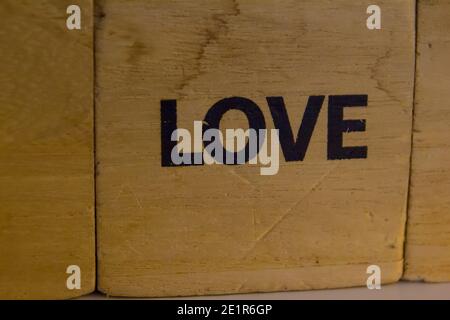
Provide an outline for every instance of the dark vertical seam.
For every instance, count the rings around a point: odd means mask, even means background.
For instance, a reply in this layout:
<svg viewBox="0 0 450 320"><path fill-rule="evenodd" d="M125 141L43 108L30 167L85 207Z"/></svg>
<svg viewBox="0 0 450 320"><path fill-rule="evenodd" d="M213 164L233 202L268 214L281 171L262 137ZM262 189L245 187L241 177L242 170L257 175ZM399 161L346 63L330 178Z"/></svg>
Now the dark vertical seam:
<svg viewBox="0 0 450 320"><path fill-rule="evenodd" d="M409 212L411 205L411 191L412 169L413 160L414 142L414 130L416 102L417 76L418 43L419 37L419 2L420 0L416 0L415 5L415 45L414 68L413 91L412 113L411 130L410 152L409 167L409 171L408 184L406 204L406 213L404 231L403 256L403 273L402 278L403 278L407 269L408 264L406 258L407 248L408 228L409 216Z"/></svg>
<svg viewBox="0 0 450 320"><path fill-rule="evenodd" d="M97 116L96 108L97 86L97 67L96 54L97 50L96 31L97 33L96 22L97 18L96 1L92 0L93 8L92 7L93 21L93 74L93 126L94 164L94 226L95 248L95 290L98 291L98 235L97 196L97 132L96 122Z"/></svg>

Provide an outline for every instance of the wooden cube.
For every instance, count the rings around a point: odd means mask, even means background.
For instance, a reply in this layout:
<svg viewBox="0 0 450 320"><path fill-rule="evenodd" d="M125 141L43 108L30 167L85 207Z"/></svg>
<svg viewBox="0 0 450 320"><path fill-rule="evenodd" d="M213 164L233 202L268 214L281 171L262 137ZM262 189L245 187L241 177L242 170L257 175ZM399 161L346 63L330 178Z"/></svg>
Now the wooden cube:
<svg viewBox="0 0 450 320"><path fill-rule="evenodd" d="M381 30L369 23L374 12L370 2L349 0L262 1L98 0L97 50L96 139L98 163L97 192L99 287L106 294L120 296L174 296L330 288L366 285L368 265L379 265L382 271L382 284L396 281L402 276L404 239L409 172L415 54L415 1L376 1L381 13ZM248 129L278 129L281 147L270 150L279 150L279 171L273 175L262 175L263 163L237 165L206 165L202 135L204 128ZM171 141L175 128L183 129L197 139L191 143L193 156L185 149L183 165L179 165L178 141ZM198 160L197 165L189 165L189 160Z"/></svg>
<svg viewBox="0 0 450 320"><path fill-rule="evenodd" d="M446 0L418 1L418 35L416 81L412 162L406 250L405 278L411 280L442 281L450 281L450 183L449 179L450 171L450 145L449 141L450 107L450 74L449 70L450 62L450 1Z"/></svg>
<svg viewBox="0 0 450 320"><path fill-rule="evenodd" d="M81 10L81 30L67 28L77 23L70 19L76 11L66 9L74 2L67 0L27 0L23 1L3 0L0 5L0 60L2 64L0 77L0 299L15 299L70 298L93 291L95 287L94 182L93 171L93 5L91 0L81 0L75 1ZM82 284L78 290L78 278Z"/></svg>

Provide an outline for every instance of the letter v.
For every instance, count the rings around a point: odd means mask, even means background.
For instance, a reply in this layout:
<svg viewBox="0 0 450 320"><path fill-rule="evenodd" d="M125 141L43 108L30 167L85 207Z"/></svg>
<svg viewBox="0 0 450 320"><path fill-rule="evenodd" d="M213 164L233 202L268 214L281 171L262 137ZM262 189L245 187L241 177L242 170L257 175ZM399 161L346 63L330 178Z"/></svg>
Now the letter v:
<svg viewBox="0 0 450 320"><path fill-rule="evenodd" d="M305 112L297 135L297 140L295 141L290 123L285 106L284 101L282 97L266 97L275 126L279 131L279 135L281 147L286 161L288 162L295 161L303 161L322 106L325 98L325 96L312 96L309 97Z"/></svg>

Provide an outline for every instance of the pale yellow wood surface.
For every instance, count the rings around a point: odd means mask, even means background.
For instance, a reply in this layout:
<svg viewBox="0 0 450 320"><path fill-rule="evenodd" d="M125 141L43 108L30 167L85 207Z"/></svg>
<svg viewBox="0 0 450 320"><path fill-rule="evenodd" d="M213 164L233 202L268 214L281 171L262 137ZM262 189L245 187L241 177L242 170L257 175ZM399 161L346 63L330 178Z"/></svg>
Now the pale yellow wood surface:
<svg viewBox="0 0 450 320"><path fill-rule="evenodd" d="M449 141L450 131L450 0L423 0L418 2L418 27L417 68L415 102L414 133L412 160L411 182L406 253L405 278L412 280L441 281L450 281L450 145Z"/></svg>
<svg viewBox="0 0 450 320"><path fill-rule="evenodd" d="M1 64L0 81L0 299L67 298L91 292L95 285L93 147L93 9L92 0L79 0L75 2L82 8L82 30L69 31L66 27L66 8L74 2L66 0L1 0L0 5L0 60ZM66 268L70 265L78 265L81 269L81 290L69 291L66 286Z"/></svg>
<svg viewBox="0 0 450 320"><path fill-rule="evenodd" d="M348 0L181 1L98 0L97 51L97 146L98 164L97 197L99 276L99 289L111 295L128 296L165 296L310 289L366 285L366 267L375 263L382 266L382 283L397 281L402 275L404 234L409 170L414 72L414 44L415 0L377 1L382 10L382 30L368 30L366 26L366 9L373 2ZM193 120L203 120L208 109L221 98L243 95L259 104L269 128L273 128L273 122L265 100L265 96L283 96L293 129L296 135L309 95L333 95L337 94L368 94L368 107L346 111L346 117L367 120L366 132L345 134L345 145L368 145L368 159L335 161L327 160L327 98L325 101L304 162L286 163L282 157L279 173L274 176L259 176L259 166L210 166L175 168L161 168L160 99L178 99L178 126L192 130ZM246 122L241 112L226 113L223 125L234 127Z"/></svg>

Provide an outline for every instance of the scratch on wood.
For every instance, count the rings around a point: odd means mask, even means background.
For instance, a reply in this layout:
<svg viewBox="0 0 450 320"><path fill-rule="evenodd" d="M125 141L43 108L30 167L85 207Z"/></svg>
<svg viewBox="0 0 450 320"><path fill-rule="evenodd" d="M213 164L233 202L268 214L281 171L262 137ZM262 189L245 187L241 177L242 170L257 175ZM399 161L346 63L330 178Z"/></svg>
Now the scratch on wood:
<svg viewBox="0 0 450 320"><path fill-rule="evenodd" d="M337 162L337 164L331 167L325 174L320 177L317 181L309 190L304 196L295 203L283 214L264 232L259 236L244 256L244 258L248 257L254 250L258 244L262 241L280 225L293 211L296 207L300 204L314 191L319 187L322 183L332 172L336 170L340 163L341 162Z"/></svg>

